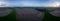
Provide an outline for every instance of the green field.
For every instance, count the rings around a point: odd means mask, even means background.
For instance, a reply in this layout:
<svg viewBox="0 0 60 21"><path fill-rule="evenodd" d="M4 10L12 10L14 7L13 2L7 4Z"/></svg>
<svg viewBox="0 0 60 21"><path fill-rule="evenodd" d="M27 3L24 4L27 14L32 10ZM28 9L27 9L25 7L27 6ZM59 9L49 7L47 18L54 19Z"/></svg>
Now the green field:
<svg viewBox="0 0 60 21"><path fill-rule="evenodd" d="M13 10L9 15L2 17L0 17L0 21L16 21L16 12L13 8Z"/></svg>
<svg viewBox="0 0 60 21"><path fill-rule="evenodd" d="M59 20L60 21L60 17L57 17L50 14L49 12L54 11L56 9L48 8L47 7L48 11L43 11L45 12L44 16L45 14L43 21L58 21ZM2 17L0 17L0 21L17 21L16 18L16 10L14 8L13 10L9 15ZM35 9L42 12L42 10L45 10L41 8L42 9Z"/></svg>

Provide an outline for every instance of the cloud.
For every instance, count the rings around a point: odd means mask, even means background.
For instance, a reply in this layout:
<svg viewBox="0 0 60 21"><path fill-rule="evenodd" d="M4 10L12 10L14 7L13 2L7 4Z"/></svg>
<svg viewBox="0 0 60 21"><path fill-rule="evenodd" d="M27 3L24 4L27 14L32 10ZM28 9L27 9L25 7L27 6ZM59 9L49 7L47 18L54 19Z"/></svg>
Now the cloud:
<svg viewBox="0 0 60 21"><path fill-rule="evenodd" d="M47 2L41 2L37 0L37 1L32 0L34 1L30 0L30 1L23 0L19 1L21 0L17 1L19 2L15 1L16 2L10 1L0 0L0 7L13 7L17 6L24 7L59 7L60 3L59 0L50 0Z"/></svg>
<svg viewBox="0 0 60 21"><path fill-rule="evenodd" d="M42 6L51 7L59 7L60 3L58 2L55 2L51 3L47 3Z"/></svg>
<svg viewBox="0 0 60 21"><path fill-rule="evenodd" d="M0 7L6 7L11 5L7 2L1 1L0 1Z"/></svg>

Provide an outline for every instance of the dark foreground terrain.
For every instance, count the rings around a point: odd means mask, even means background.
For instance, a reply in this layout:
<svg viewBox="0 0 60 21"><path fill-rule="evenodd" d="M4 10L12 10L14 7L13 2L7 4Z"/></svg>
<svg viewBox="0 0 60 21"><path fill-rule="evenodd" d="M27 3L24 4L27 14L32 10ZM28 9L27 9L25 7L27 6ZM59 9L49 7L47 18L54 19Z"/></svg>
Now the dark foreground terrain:
<svg viewBox="0 0 60 21"><path fill-rule="evenodd" d="M51 11L52 10L51 8L50 9L48 8L50 11L49 13L44 12L36 10L35 8L31 8L31 7L30 8L29 7L28 8L27 7L23 8L22 7L20 8L20 7L15 7L15 8L2 8L2 7L0 8L0 21L50 21L51 20L51 21L54 21L54 20L56 21L59 20L60 14L59 12L60 12L59 8L57 8L54 11ZM51 19L52 16L54 18L54 17L58 17L56 19ZM46 16L48 17L48 19L50 19L50 20L47 20ZM43 10L44 8L41 8L41 7L39 9L42 9ZM43 19L46 19L46 20L43 20ZM47 15L45 16L45 14ZM47 10L47 8L46 9ZM48 14L49 14L49 15ZM50 15L51 14L51 15ZM49 17L50 17L50 18Z"/></svg>

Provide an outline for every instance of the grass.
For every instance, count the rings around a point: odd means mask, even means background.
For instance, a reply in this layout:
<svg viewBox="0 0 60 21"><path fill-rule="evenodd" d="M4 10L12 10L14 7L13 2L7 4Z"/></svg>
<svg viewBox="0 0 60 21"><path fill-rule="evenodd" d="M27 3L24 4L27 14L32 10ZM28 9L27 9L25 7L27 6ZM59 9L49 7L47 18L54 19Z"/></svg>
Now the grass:
<svg viewBox="0 0 60 21"><path fill-rule="evenodd" d="M8 15L4 17L0 17L0 20L3 21L16 21L16 12L13 8L13 11Z"/></svg>

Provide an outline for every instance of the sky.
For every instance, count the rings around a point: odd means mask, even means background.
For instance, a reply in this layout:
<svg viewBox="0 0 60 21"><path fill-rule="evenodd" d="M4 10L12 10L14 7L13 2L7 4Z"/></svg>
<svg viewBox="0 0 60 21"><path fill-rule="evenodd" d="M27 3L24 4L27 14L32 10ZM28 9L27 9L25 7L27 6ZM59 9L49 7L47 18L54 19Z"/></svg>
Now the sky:
<svg viewBox="0 0 60 21"><path fill-rule="evenodd" d="M0 0L0 7L60 7L60 0Z"/></svg>

